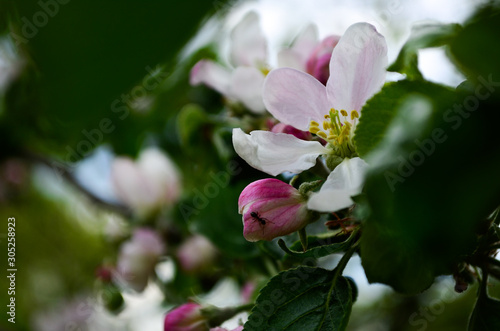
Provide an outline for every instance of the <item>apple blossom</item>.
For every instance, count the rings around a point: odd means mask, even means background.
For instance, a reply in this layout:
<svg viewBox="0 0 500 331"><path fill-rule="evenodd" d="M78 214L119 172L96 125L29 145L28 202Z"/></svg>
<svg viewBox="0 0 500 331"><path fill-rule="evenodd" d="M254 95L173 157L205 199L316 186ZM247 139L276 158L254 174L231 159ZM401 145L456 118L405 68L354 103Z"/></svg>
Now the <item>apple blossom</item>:
<svg viewBox="0 0 500 331"><path fill-rule="evenodd" d="M231 34L231 41L230 60L235 69L232 70L210 60L201 60L192 69L190 75L190 81L191 85L205 84L225 96L230 100L234 102L240 102L251 111L255 113L265 113L265 107L262 100L261 91L265 76L268 70L266 66L267 58L267 42L260 27L258 15L254 12L250 12L245 16L241 22L236 25Z"/></svg>
<svg viewBox="0 0 500 331"><path fill-rule="evenodd" d="M309 56L306 65L306 72L313 76L323 84L326 84L330 75L329 65L331 58L333 50L340 40L340 36L333 35L325 38L322 42L317 45Z"/></svg>
<svg viewBox="0 0 500 331"><path fill-rule="evenodd" d="M166 314L164 321L164 331L206 331L208 327L206 319L202 314L201 310L202 308L199 304L195 303L186 303L172 310Z"/></svg>
<svg viewBox="0 0 500 331"><path fill-rule="evenodd" d="M56 304L50 305L45 305L41 306L41 310L35 312L31 318L31 328L25 327L28 329L40 331L57 331L80 330L112 330L114 323L110 322L103 308L97 301L91 293L85 295L82 293L75 297L58 300Z"/></svg>
<svg viewBox="0 0 500 331"><path fill-rule="evenodd" d="M187 272L195 272L200 271L210 266L214 261L217 254L217 250L209 240L203 236L199 235L194 235L181 244L176 253L182 269Z"/></svg>
<svg viewBox="0 0 500 331"><path fill-rule="evenodd" d="M310 75L291 68L281 68L273 70L267 76L263 89L264 102L269 112L278 120L299 130L307 130L329 143L324 148L318 141L303 141L294 136L256 130L247 135L240 129L233 129L233 144L237 153L253 167L272 175L276 175L286 171L298 173L315 165L317 157L321 155L332 156L340 160L344 159L342 167L325 182L325 188L337 190L343 192L342 199L349 200L352 193L359 193L360 187L358 179L354 180L342 179L338 174L347 173L351 174L363 168L358 161L348 162L357 157L353 139L356 126L361 113L361 109L368 99L380 90L385 80L385 70L387 63L387 48L385 40L372 25L365 23L357 23L348 28L333 50L330 62L330 75L326 86ZM320 209L316 203L311 203L311 208L315 206L316 210L331 209L334 204L324 204ZM362 178L362 172L355 178ZM343 169L353 167L352 171Z"/></svg>
<svg viewBox="0 0 500 331"><path fill-rule="evenodd" d="M372 25L365 23L356 23L349 28L333 50L330 62L330 76L325 86L312 76L290 68L281 68L271 71L267 76L264 87L264 102L272 115L283 123L291 125L300 130L307 130L326 140L334 152L343 157L351 156L355 154L352 138L362 108L366 101L380 90L385 80L385 70L387 63L387 47L384 39L375 29Z"/></svg>
<svg viewBox="0 0 500 331"><path fill-rule="evenodd" d="M153 272L156 264L159 258L165 251L165 246L162 240L156 232L147 228L139 228L134 231L131 239L123 243L120 248L120 252L118 257L117 268L118 275L133 289L140 292L146 287L149 277Z"/></svg>
<svg viewBox="0 0 500 331"><path fill-rule="evenodd" d="M296 38L290 47L283 49L278 52L278 67L287 67L306 72L307 68L307 62L309 58L318 44L318 34L316 25L311 24L304 29Z"/></svg>
<svg viewBox="0 0 500 331"><path fill-rule="evenodd" d="M250 184L244 189L240 195L238 203L239 213L243 215L244 236L248 241L271 240L274 238L292 233L301 229L311 221L311 215L306 206L306 201L299 191L292 186L277 179L268 179L270 178L256 181Z"/></svg>
<svg viewBox="0 0 500 331"><path fill-rule="evenodd" d="M191 85L204 84L217 91L233 102L240 102L252 112L260 114L264 113L266 109L262 99L262 89L265 77L269 70L267 63L267 42L260 27L258 15L254 12L250 12L236 25L231 34L230 61L234 70L225 67L211 60L201 60L191 69L190 80ZM310 25L296 38L291 47L281 50L278 54L278 67L288 67L307 72L324 81L328 78L328 63L331 51L340 37L330 36L319 42L315 25Z"/></svg>
<svg viewBox="0 0 500 331"><path fill-rule="evenodd" d="M116 193L123 202L141 216L145 216L158 209L163 205L170 205L176 202L180 195L181 191L180 175L174 163L159 150L154 148L150 148L143 151L136 162L128 158L122 157L117 157L112 165L112 182Z"/></svg>
<svg viewBox="0 0 500 331"><path fill-rule="evenodd" d="M329 76L329 64L332 52L339 40L341 36L334 35L328 36L321 41L318 40L318 35L316 25L309 25L296 39L290 48L281 50L278 54L278 67L287 67L306 72L325 84Z"/></svg>

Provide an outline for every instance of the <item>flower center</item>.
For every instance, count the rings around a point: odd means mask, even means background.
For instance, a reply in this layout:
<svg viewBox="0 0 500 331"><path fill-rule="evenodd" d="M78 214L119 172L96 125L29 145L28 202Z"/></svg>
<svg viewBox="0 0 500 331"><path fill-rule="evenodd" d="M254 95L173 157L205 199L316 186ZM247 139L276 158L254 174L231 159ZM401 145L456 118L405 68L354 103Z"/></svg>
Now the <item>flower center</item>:
<svg viewBox="0 0 500 331"><path fill-rule="evenodd" d="M262 66L258 68L262 73L265 76L267 76L271 70L271 69L266 66Z"/></svg>
<svg viewBox="0 0 500 331"><path fill-rule="evenodd" d="M350 114L350 120L347 112L343 110L338 111L332 108L327 115L326 115L321 127L316 121L311 121L309 128L309 131L327 141L332 149L332 153L343 158L348 157L354 157L356 153L352 138L354 134L354 130L359 114L356 110L352 110Z"/></svg>

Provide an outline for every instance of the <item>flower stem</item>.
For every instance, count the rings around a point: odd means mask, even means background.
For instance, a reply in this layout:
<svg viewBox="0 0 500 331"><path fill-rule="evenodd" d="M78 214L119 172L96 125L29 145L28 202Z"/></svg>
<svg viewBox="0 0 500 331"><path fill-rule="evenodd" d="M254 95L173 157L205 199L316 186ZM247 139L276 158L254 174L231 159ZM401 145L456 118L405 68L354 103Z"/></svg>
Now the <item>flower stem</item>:
<svg viewBox="0 0 500 331"><path fill-rule="evenodd" d="M489 277L487 270L483 269L482 270L482 277L479 292L479 296L483 296L487 297L487 293L488 275Z"/></svg>
<svg viewBox="0 0 500 331"><path fill-rule="evenodd" d="M266 258L264 260L264 264L270 276L273 277L278 274L278 269L277 271L276 267L271 260L272 259Z"/></svg>
<svg viewBox="0 0 500 331"><path fill-rule="evenodd" d="M489 259L488 257L488 263L489 263L498 267L500 267L500 261L490 257Z"/></svg>
<svg viewBox="0 0 500 331"><path fill-rule="evenodd" d="M491 217L491 221L496 224L499 224L500 220L500 218L498 218L498 216L500 212L500 207L498 208L492 213Z"/></svg>
<svg viewBox="0 0 500 331"><path fill-rule="evenodd" d="M489 250L500 249L500 244L495 244L491 246L490 245Z"/></svg>
<svg viewBox="0 0 500 331"><path fill-rule="evenodd" d="M348 262L354 253L356 251L359 244L359 239L357 242L352 245L349 249L343 256L339 262L337 266L332 272L334 273L330 288L330 289L326 305L328 306L331 298L330 294L336 286L336 282L339 276L342 275L343 271L345 268Z"/></svg>
<svg viewBox="0 0 500 331"><path fill-rule="evenodd" d="M305 227L304 227L298 231L300 239L304 253L307 249L308 243L307 235Z"/></svg>
<svg viewBox="0 0 500 331"><path fill-rule="evenodd" d="M290 180L289 185L294 186L297 181L299 177L299 175L296 175Z"/></svg>
<svg viewBox="0 0 500 331"><path fill-rule="evenodd" d="M343 256L339 262L337 266L333 271L335 272L333 283L335 283L337 278L342 274L347 264L351 258L352 256L358 248L359 244L359 240L353 244Z"/></svg>
<svg viewBox="0 0 500 331"><path fill-rule="evenodd" d="M235 311L238 313L246 311L250 311L255 305L254 303L247 303L249 304L245 304L237 307L236 306Z"/></svg>
<svg viewBox="0 0 500 331"><path fill-rule="evenodd" d="M231 307L222 309L214 307L209 307L202 309L202 313L207 319L208 324L212 327L215 327L220 325L225 321L233 317L237 314L242 312L251 310L254 306L254 303L250 303L236 307Z"/></svg>

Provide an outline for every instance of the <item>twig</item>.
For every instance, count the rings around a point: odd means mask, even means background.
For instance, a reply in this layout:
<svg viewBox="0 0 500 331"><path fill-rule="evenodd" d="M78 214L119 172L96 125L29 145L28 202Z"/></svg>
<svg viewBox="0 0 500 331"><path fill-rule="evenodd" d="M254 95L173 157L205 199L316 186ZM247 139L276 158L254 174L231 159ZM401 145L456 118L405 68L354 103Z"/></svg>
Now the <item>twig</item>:
<svg viewBox="0 0 500 331"><path fill-rule="evenodd" d="M64 179L71 184L88 198L94 204L111 211L118 213L127 218L130 218L133 214L131 209L126 207L122 205L118 205L110 203L96 196L91 192L84 187L77 181L68 168L61 165L57 169L58 174ZM51 168L53 168L55 163L48 159L43 156L27 152L25 152L24 155L27 159L37 163L39 163Z"/></svg>

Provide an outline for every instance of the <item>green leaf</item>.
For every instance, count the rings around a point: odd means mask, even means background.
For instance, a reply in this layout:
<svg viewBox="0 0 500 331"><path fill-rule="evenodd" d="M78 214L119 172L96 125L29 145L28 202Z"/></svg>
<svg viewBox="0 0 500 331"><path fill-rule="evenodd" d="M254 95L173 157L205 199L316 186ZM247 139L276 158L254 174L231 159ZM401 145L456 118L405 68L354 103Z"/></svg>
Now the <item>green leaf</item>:
<svg viewBox="0 0 500 331"><path fill-rule="evenodd" d="M386 84L381 91L368 101L362 109L362 115L356 129L354 137L357 151L361 157L364 157L378 145L385 135L387 129L395 116L402 101L409 93L418 93L432 98L435 103L440 105L449 100L451 90L444 86L424 81L412 81L404 80Z"/></svg>
<svg viewBox="0 0 500 331"><path fill-rule="evenodd" d="M500 204L500 178L497 173L500 166L500 146L492 142L498 141L500 95L498 87L500 82L500 49L492 41L498 39L500 28L498 11L487 8L467 23L450 44L451 52L469 78L468 82L460 85L455 94L455 100L450 100L447 93L422 93L429 99L411 100L397 110L399 118L416 106L414 120L393 122L387 134L387 140L383 141L379 131L370 129L369 112L363 113L364 128L358 127L360 136L356 137L360 152L371 166L364 188L366 198L364 209L370 212L364 224L361 246L362 262L369 281L385 283L403 293L417 293L428 287L436 276L451 273L455 266L473 252L476 245L476 232L478 227ZM371 119L376 121L381 111L370 114ZM372 137L377 140L377 144L369 144ZM419 120L418 112L425 115ZM430 116L427 109L432 109Z"/></svg>
<svg viewBox="0 0 500 331"><path fill-rule="evenodd" d="M500 330L500 301L490 298L487 293L486 288L481 288L479 296L473 311L470 318L469 322L468 331L493 331Z"/></svg>
<svg viewBox="0 0 500 331"><path fill-rule="evenodd" d="M204 235L208 238L222 251L226 254L232 257L251 257L257 255L257 246L245 240L243 236L243 230L242 217L238 213L238 198L245 185L240 183L239 185L229 186L229 173L220 172L216 174L208 174L213 180L204 185L203 187L194 189L190 200L181 203L179 207L186 220L190 220L193 231Z"/></svg>
<svg viewBox="0 0 500 331"><path fill-rule="evenodd" d="M287 270L272 278L269 282L261 291L247 322L244 326L244 331L279 330L345 330L350 316L352 306L357 290L353 288L352 280L340 276L335 279L335 271L329 271L321 268L301 267L300 268Z"/></svg>
<svg viewBox="0 0 500 331"><path fill-rule="evenodd" d="M402 48L395 62L389 66L387 70L406 74L407 79L414 80L423 78L418 68L418 50L420 49L432 47L437 47L449 44L461 29L461 26L457 24L426 24L415 25L412 29L409 39Z"/></svg>
<svg viewBox="0 0 500 331"><path fill-rule="evenodd" d="M83 158L97 145L110 141L118 153L134 154L142 145L146 132L163 127L166 112L177 113L176 101L182 93L172 96L160 112L149 113L129 110L138 102L149 103L148 98L156 93L158 87L166 80L177 80L171 75L176 69L180 50L198 29L202 20L216 9L213 2L185 1L150 1L142 3L136 1L100 2L97 9L94 3L82 1L53 1L42 6L36 1L16 2L9 11L3 9L0 19L10 23L11 36L23 51L28 52L26 72L23 78L12 86L6 99L6 110L0 121L1 137L17 137L8 141L16 148L23 148L45 153L49 151L63 157L68 161ZM166 70L157 70L157 64L165 64ZM223 7L227 1L221 0L217 3ZM83 132L93 132L93 139Z"/></svg>
<svg viewBox="0 0 500 331"><path fill-rule="evenodd" d="M456 61L458 61L460 69L465 72L469 79L478 82L481 78L485 79L492 78L496 82L500 81L500 63L498 60L500 57L500 48L497 43L491 41L500 39L500 11L497 6L494 8L486 6L474 16L452 42L450 46L451 53ZM498 90L498 83L493 86Z"/></svg>
<svg viewBox="0 0 500 331"><path fill-rule="evenodd" d="M364 224L361 242L361 254L363 266L370 282L381 282L389 285L399 292L415 294L422 291L431 285L436 276L451 273L457 264L475 250L477 226L495 210L500 202L500 179L497 172L500 167L500 146L490 143L498 140L499 106L493 99L482 101L474 95L473 88L472 92L460 91L455 95L441 94L439 102L420 96L409 96L401 106L384 139L366 159L371 167L367 175L364 188L369 215ZM470 108L469 100L477 101L477 107Z"/></svg>
<svg viewBox="0 0 500 331"><path fill-rule="evenodd" d="M177 120L177 127L180 140L182 145L186 146L193 140L193 136L200 133L200 128L206 123L207 119L207 115L203 109L199 106L195 104L188 104L181 109L178 115Z"/></svg>
<svg viewBox="0 0 500 331"><path fill-rule="evenodd" d="M284 260L302 260L308 258L312 258L316 259L322 257L332 254L342 252L349 248L353 240L353 236L346 238L346 236L307 236L308 242L308 249L304 252L302 251L302 245L300 241L295 242L289 249L281 238L278 242L279 245L286 253Z"/></svg>

